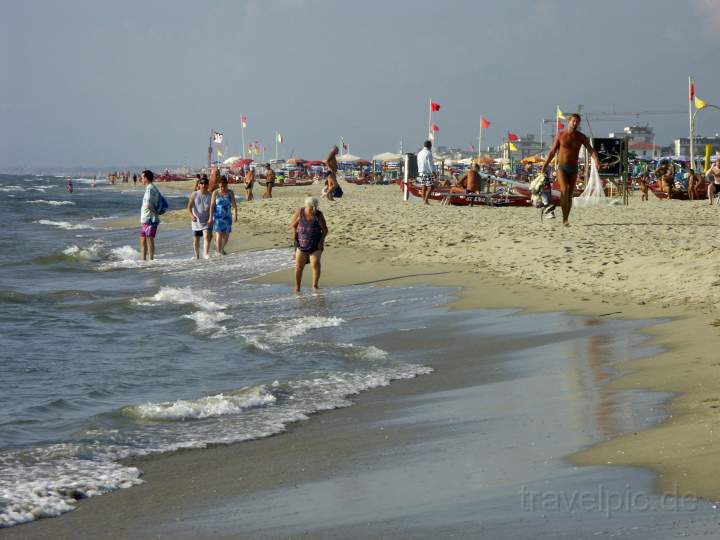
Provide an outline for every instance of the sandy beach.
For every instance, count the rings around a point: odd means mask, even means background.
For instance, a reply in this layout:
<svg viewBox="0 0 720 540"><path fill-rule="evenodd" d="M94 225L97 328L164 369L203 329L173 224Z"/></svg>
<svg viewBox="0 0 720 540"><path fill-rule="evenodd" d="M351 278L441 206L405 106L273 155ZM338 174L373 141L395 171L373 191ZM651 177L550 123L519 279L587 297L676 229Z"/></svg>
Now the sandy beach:
<svg viewBox="0 0 720 540"><path fill-rule="evenodd" d="M424 268L451 273L415 278L426 283L463 286L464 292L454 307L519 307L535 311L563 310L626 318L672 317L674 321L650 329L656 343L668 349L666 353L626 365L627 375L613 383L618 388L643 388L676 394L671 407L672 420L639 435L618 438L574 456L576 463L637 465L658 471L659 490L678 484L682 489L713 500L720 499L720 480L706 473L715 458L710 450L718 440L720 394L713 384L720 375L716 349L720 332L720 316L716 310L720 300L720 241L713 233L720 217L719 209L703 201L640 201L637 194L631 198L629 206L615 205L601 208L573 209L570 228L562 227L559 219L540 222L537 210L530 208L473 208L418 204L417 198L404 203L398 186L359 186L343 183L347 195L335 204L324 202L321 206L330 228L324 285L338 285L380 279L409 265L409 274L422 274ZM241 206L240 221L253 239L269 239L268 245L289 244L288 218L307 195L319 196L319 186L276 189L272 201L257 200ZM256 237L258 231L273 231L274 235ZM277 278L290 282L290 271Z"/></svg>
<svg viewBox="0 0 720 540"><path fill-rule="evenodd" d="M674 395L665 422L646 430L642 422L629 430L610 429L593 434L593 446L576 440L563 449L556 449L598 482L654 484L659 493L687 493L713 501L720 498L720 481L712 475L720 395L713 388L719 369L714 351L718 336L715 238L706 232L713 230L719 210L701 202L631 200L630 206L574 210L571 228L563 228L559 220L540 222L537 211L530 208L465 208L402 202L398 186L343 186L347 195L335 203L320 204L330 226L321 287L374 283L381 285L420 284L461 288L450 310L523 309L522 313L562 312L585 314L598 321L663 319L661 323L638 329L652 337L646 345L655 352L611 367L624 373L601 390L622 397L629 391L644 390ZM234 538L241 529L251 537L319 537L436 537L482 530L472 516L477 506L438 512L437 502L418 497L415 503L446 520L409 527L407 520L366 507L367 528L353 527L363 514L331 518L315 512L310 517L328 524L323 527L287 517L294 507L345 489L377 489L379 479L367 476L373 467L413 458L412 445L423 443L423 458L446 463L435 472L448 483L459 457L446 452L472 446L466 427L483 421L483 402L463 391L493 381L493 373L460 361L472 345L466 344L453 353L450 346L442 376L430 375L360 395L354 407L323 413L277 437L135 462L144 470L145 485L85 501L69 515L3 531L8 538L69 538L81 531L88 537L123 538L137 537ZM232 235L230 249L234 251L290 245L289 218L307 194L318 195L319 187L275 189L275 199L241 203L239 230ZM456 443L436 454L425 446L441 439L436 425L447 421L456 402L475 413L455 413L451 423ZM407 398L429 399L441 404L431 416L393 428L391 440L384 426L417 413L417 404ZM528 537L575 537L577 530L554 524L543 527L529 517L524 525ZM453 326L404 343L430 350L438 343L452 343ZM613 478L603 465L630 466L646 469ZM186 213L177 209L164 218L166 226L186 226ZM291 283L291 269L260 278L265 283ZM406 491L419 491L424 485L398 476ZM189 190L188 184L160 185L161 190ZM482 350L490 357L507 352L492 345ZM630 529L634 519L629 516L619 526ZM488 523L492 537L504 537ZM659 531L674 526L658 521ZM447 492L447 502L461 500ZM706 530L686 530L701 537ZM523 428L507 419L508 428ZM387 494L375 493L381 503ZM575 479L559 484L568 488ZM620 411L628 404L614 403Z"/></svg>

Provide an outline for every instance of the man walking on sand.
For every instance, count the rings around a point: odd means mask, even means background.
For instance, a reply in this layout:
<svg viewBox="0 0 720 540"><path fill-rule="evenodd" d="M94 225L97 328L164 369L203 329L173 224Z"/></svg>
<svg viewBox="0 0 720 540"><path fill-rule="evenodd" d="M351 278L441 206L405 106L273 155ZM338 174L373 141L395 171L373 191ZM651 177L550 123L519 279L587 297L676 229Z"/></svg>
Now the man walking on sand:
<svg viewBox="0 0 720 540"><path fill-rule="evenodd" d="M328 201L334 201L333 194L338 184L337 181L337 161L336 157L339 152L338 146L333 146L326 160L326 164L329 171L326 197Z"/></svg>
<svg viewBox="0 0 720 540"><path fill-rule="evenodd" d="M160 193L158 189L154 184L154 176L151 170L144 170L141 174L141 181L146 187L142 202L141 213L141 227L140 234L141 256L141 260L154 260L155 247L154 242L160 220L157 211L160 201Z"/></svg>
<svg viewBox="0 0 720 540"><path fill-rule="evenodd" d="M553 145L543 165L542 170L547 176L548 165L558 153L557 177L561 193L561 206L564 226L569 226L569 216L572 205L572 199L577 179L579 152L584 145L592 156L592 158L598 171L600 170L600 166L598 153L593 149L587 136L577 129L581 121L580 114L574 113L570 116L568 129L559 133L556 137Z"/></svg>
<svg viewBox="0 0 720 540"><path fill-rule="evenodd" d="M432 147L432 141L426 140L423 147L417 155L418 173L417 184L421 186L422 190L422 197L424 204L429 205L429 197L432 190L434 178L436 170L435 169L434 160L431 149Z"/></svg>

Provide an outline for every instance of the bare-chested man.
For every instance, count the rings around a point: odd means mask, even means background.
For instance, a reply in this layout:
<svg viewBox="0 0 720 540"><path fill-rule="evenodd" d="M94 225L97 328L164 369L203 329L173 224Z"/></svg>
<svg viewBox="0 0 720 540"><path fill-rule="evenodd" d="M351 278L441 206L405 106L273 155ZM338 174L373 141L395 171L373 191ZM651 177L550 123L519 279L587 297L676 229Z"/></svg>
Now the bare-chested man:
<svg viewBox="0 0 720 540"><path fill-rule="evenodd" d="M563 225L569 226L569 216L572 204L572 199L577 179L579 153L583 145L588 149L598 170L600 169L599 157L597 153L592 147L588 138L577 129L581 121L580 115L575 113L570 116L567 130L558 134L542 168L543 172L547 174L547 166L558 153L558 160L557 177L561 193L561 206L563 217Z"/></svg>
<svg viewBox="0 0 720 540"><path fill-rule="evenodd" d="M339 152L338 146L333 146L326 160L326 164L329 172L326 197L328 201L334 201L333 194L338 184L337 181L337 161L336 157Z"/></svg>
<svg viewBox="0 0 720 540"><path fill-rule="evenodd" d="M467 171L459 181L458 185L464 188L467 193L480 193L481 189L481 181L479 173L479 165L476 163Z"/></svg>

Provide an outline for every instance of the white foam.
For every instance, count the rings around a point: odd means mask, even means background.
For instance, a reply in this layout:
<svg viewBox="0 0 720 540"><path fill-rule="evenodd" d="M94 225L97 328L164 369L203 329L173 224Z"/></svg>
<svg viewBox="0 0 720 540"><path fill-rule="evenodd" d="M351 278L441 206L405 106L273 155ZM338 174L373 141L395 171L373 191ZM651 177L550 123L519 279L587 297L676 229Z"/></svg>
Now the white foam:
<svg viewBox="0 0 720 540"><path fill-rule="evenodd" d="M307 316L306 317L294 318L285 320L277 321L268 325L249 326L242 328L239 332L246 340L246 341L262 350L271 350L273 346L290 344L297 338L306 334L312 330L316 329L339 326L346 321L341 318L337 317Z"/></svg>
<svg viewBox="0 0 720 540"><path fill-rule="evenodd" d="M261 386L246 388L233 392L204 397L196 400L182 400L158 403L148 403L123 409L123 413L130 416L146 420L175 420L200 419L237 414L251 408L259 407L274 403L277 398L262 384Z"/></svg>
<svg viewBox="0 0 720 540"><path fill-rule="evenodd" d="M67 230L71 230L92 229L91 225L83 224L73 224L68 222L62 221L55 221L51 220L42 219L34 222L43 225L48 225Z"/></svg>
<svg viewBox="0 0 720 540"><path fill-rule="evenodd" d="M80 260L95 261L105 260L108 256L108 252L105 246L102 242L96 242L86 247L80 247L76 245L70 245L63 250L63 254Z"/></svg>
<svg viewBox="0 0 720 540"><path fill-rule="evenodd" d="M227 329L218 323L231 318L231 316L221 311L212 312L199 311L183 316L196 322L198 332L214 332L213 337L217 337L226 333Z"/></svg>
<svg viewBox="0 0 720 540"><path fill-rule="evenodd" d="M184 288L166 287L162 287L156 294L151 297L141 300L133 300L134 304L143 306L161 304L165 303L170 304L185 305L189 304L194 305L206 311L220 311L226 308L227 306L207 300L207 293L199 293L188 287Z"/></svg>
<svg viewBox="0 0 720 540"><path fill-rule="evenodd" d="M10 185L6 186L0 187L0 192L12 192L23 191L26 189L21 186L15 185Z"/></svg>
<svg viewBox="0 0 720 540"><path fill-rule="evenodd" d="M55 459L31 465L16 463L9 467L4 466L0 479L0 499L4 504L0 505L0 528L19 524L45 517L52 517L73 510L78 499L95 496L120 488L124 488L142 483L139 469L132 467L126 467L110 461L99 461L72 459Z"/></svg>
<svg viewBox="0 0 720 540"><path fill-rule="evenodd" d="M66 201L46 200L41 199L37 200L26 201L30 204L45 204L49 205L56 206L75 205L77 203L70 201Z"/></svg>

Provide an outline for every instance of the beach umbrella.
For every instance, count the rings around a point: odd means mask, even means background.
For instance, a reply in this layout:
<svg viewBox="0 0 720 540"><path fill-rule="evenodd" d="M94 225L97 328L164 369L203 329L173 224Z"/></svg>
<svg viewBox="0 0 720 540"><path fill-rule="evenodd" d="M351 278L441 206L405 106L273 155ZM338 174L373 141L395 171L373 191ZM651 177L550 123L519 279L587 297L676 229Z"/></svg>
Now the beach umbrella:
<svg viewBox="0 0 720 540"><path fill-rule="evenodd" d="M529 156L521 160L521 163L528 164L540 163L544 163L544 158L538 155L532 155L534 156Z"/></svg>
<svg viewBox="0 0 720 540"><path fill-rule="evenodd" d="M487 165L495 163L494 159L486 155L475 158L475 162L481 164Z"/></svg>
<svg viewBox="0 0 720 540"><path fill-rule="evenodd" d="M229 157L223 161L223 165L229 165L238 160L243 159L242 156L233 156Z"/></svg>
<svg viewBox="0 0 720 540"><path fill-rule="evenodd" d="M403 157L402 154L398 154L389 152L386 152L373 156L372 160L380 162L397 162L402 161Z"/></svg>
<svg viewBox="0 0 720 540"><path fill-rule="evenodd" d="M251 159L244 159L241 157L237 158L237 156L234 161L228 164L224 162L230 169L239 169L243 168L253 162L253 160Z"/></svg>
<svg viewBox="0 0 720 540"><path fill-rule="evenodd" d="M349 154L345 154L337 157L337 162L340 163L350 163L367 162L360 157L355 155Z"/></svg>
<svg viewBox="0 0 720 540"><path fill-rule="evenodd" d="M324 166L325 164L325 162L324 161L316 160L313 160L305 162L305 165L309 167L318 166Z"/></svg>
<svg viewBox="0 0 720 540"><path fill-rule="evenodd" d="M290 164L295 165L304 164L308 161L304 159L298 157L294 157L289 159L288 158L287 163Z"/></svg>

